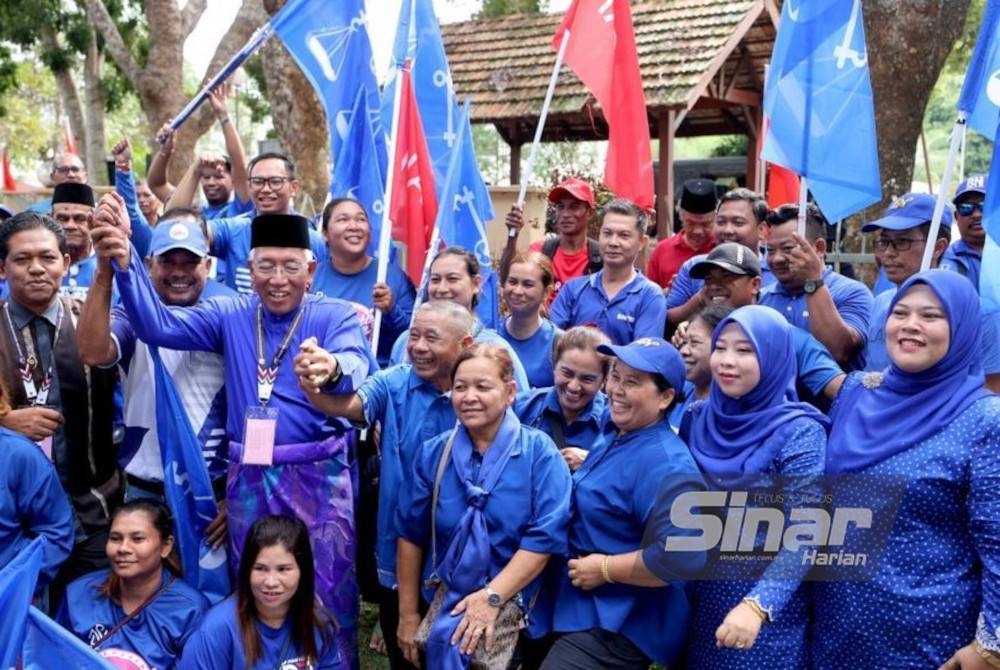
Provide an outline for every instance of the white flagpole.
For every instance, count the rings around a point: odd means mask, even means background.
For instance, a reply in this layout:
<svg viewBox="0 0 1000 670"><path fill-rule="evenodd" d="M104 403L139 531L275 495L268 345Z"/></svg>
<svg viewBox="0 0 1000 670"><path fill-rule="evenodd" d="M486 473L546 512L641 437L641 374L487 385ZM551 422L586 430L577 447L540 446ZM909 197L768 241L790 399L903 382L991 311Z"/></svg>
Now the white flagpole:
<svg viewBox="0 0 1000 670"><path fill-rule="evenodd" d="M951 180L952 173L955 165L959 148L966 123L966 112L960 110L952 132L947 162L939 184L936 202L921 263L921 271L930 269L933 257L933 252L937 238Z"/></svg>
<svg viewBox="0 0 1000 670"><path fill-rule="evenodd" d="M806 234L807 204L808 206L808 189L807 180L804 176L800 178L799 207L797 221L797 232L799 236L805 238Z"/></svg>
<svg viewBox="0 0 1000 670"><path fill-rule="evenodd" d="M390 219L391 199L396 166L396 144L398 137L398 133L401 99L401 93L403 73L402 68L397 68L395 75L395 93L390 131L389 156L385 185L384 203L378 248L377 267L377 282L385 282L387 275L390 255L392 223ZM382 315L381 310L375 309L372 337L372 348L377 351L381 327Z"/></svg>
<svg viewBox="0 0 1000 670"><path fill-rule="evenodd" d="M533 169L547 116L549 110L561 67L570 37L570 32L568 28L563 34L557 54L535 132L525 169L520 179L519 192L516 204L522 210L526 197L527 184L533 175ZM513 227L508 234L512 238L517 232Z"/></svg>

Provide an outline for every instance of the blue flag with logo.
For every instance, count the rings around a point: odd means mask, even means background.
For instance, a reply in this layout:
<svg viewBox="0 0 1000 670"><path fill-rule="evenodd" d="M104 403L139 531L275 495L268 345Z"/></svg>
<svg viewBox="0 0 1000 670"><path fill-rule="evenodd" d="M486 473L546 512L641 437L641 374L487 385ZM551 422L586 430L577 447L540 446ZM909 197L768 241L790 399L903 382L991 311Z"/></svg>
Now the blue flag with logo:
<svg viewBox="0 0 1000 670"><path fill-rule="evenodd" d="M407 59L412 60L412 73L414 89L434 171L439 203L453 149L457 146L458 120L458 108L438 22L434 12L432 0L402 0L389 76L385 86L382 107L383 125L387 126L392 116L395 91L394 80Z"/></svg>
<svg viewBox="0 0 1000 670"><path fill-rule="evenodd" d="M988 138L994 138L1000 117L1000 33L1000 0L987 0L976 43L968 67L956 108L967 113L967 125Z"/></svg>
<svg viewBox="0 0 1000 670"><path fill-rule="evenodd" d="M56 669L91 670L116 670L117 666L104 659L82 641L33 606L27 613L26 630L23 648L22 665L23 670L51 670Z"/></svg>
<svg viewBox="0 0 1000 670"><path fill-rule="evenodd" d="M347 133L341 152L334 161L334 171L330 192L332 198L350 197L359 201L364 207L369 217L371 233L368 252L372 255L376 255L380 235L385 193L383 170L377 159L377 154L374 139L364 106L368 96L366 89L358 90L352 110Z"/></svg>
<svg viewBox="0 0 1000 670"><path fill-rule="evenodd" d="M157 431L163 464L165 498L174 516L176 538L185 581L215 603L227 596L231 590L225 548L214 550L206 543L205 530L218 513L211 482L200 445L172 379L166 369L156 348L150 346L149 350L154 367Z"/></svg>
<svg viewBox="0 0 1000 670"><path fill-rule="evenodd" d="M331 154L335 162L347 137L352 108L358 91L367 91L364 107L368 115L380 167L386 165L387 157L384 133L381 127L378 89L363 0L290 0L271 20L274 32L282 41L312 84L325 109L330 132Z"/></svg>
<svg viewBox="0 0 1000 670"><path fill-rule="evenodd" d="M485 227L494 217L494 210L490 196L477 165L469 119L469 105L468 100L459 111L456 120L456 149L452 154L442 187L436 224L441 238L446 245L463 247L474 252L480 264L483 278L483 284L476 312L485 327L496 328L499 321L497 274L493 269Z"/></svg>
<svg viewBox="0 0 1000 670"><path fill-rule="evenodd" d="M0 570L0 668L9 668L13 666L21 652L24 640L27 615L41 568L44 544L47 540L42 536L38 536L23 548L14 559Z"/></svg>
<svg viewBox="0 0 1000 670"><path fill-rule="evenodd" d="M765 89L764 110L769 123L762 154L763 160L783 166L806 178L810 189L829 220L839 220L881 199L881 192L874 110L860 0L785 0Z"/></svg>

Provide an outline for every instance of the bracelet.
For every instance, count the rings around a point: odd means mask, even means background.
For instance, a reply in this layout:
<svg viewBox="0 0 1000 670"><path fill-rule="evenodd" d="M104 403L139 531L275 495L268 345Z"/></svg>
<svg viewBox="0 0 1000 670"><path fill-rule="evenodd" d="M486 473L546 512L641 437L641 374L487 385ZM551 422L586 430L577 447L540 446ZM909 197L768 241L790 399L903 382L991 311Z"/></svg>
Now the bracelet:
<svg viewBox="0 0 1000 670"><path fill-rule="evenodd" d="M748 597L744 597L741 602L748 605L753 612L765 623L768 621L768 615L754 599Z"/></svg>
<svg viewBox="0 0 1000 670"><path fill-rule="evenodd" d="M218 119L220 126L224 126L226 124L230 122L230 118L228 115Z"/></svg>
<svg viewBox="0 0 1000 670"><path fill-rule="evenodd" d="M601 564L601 574L604 582L610 584L615 584L614 580L610 577L609 570L609 555L604 555Z"/></svg>
<svg viewBox="0 0 1000 670"><path fill-rule="evenodd" d="M995 668L1000 668L1000 657L997 653L985 648L977 639L974 643L974 647L979 656L984 659L989 666Z"/></svg>

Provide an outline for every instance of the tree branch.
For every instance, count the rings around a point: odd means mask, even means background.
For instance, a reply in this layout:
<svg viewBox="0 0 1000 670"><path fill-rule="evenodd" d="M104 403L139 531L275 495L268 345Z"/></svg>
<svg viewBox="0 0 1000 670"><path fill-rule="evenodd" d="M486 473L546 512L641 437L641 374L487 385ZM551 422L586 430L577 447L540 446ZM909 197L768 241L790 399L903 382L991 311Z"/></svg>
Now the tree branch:
<svg viewBox="0 0 1000 670"><path fill-rule="evenodd" d="M181 28L182 34L186 39L197 25L207 6L207 0L189 0L181 12Z"/></svg>
<svg viewBox="0 0 1000 670"><path fill-rule="evenodd" d="M112 18L108 12L102 0L85 0L88 16L95 29L104 39L107 50L121 71L136 89L140 88L141 69L126 45Z"/></svg>

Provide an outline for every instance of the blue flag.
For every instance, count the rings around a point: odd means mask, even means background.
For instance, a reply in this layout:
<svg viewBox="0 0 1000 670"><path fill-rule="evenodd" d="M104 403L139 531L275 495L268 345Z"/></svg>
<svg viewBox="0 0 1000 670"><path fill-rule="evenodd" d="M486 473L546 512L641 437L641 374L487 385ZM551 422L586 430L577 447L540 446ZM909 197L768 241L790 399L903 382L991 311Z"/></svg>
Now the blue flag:
<svg viewBox="0 0 1000 670"><path fill-rule="evenodd" d="M439 203L453 149L457 146L458 108L438 22L434 12L432 0L402 0L389 76L385 86L382 107L383 126L387 126L392 115L395 90L394 79L407 59L411 60L414 90L434 170Z"/></svg>
<svg viewBox="0 0 1000 670"><path fill-rule="evenodd" d="M764 110L769 122L762 155L763 160L783 166L806 178L810 189L828 220L839 220L881 199L881 190L873 102L860 0L785 0L765 89Z"/></svg>
<svg viewBox="0 0 1000 670"><path fill-rule="evenodd" d="M494 218L494 210L490 196L477 165L469 119L469 103L465 102L456 119L457 134L456 141L457 150L452 152L450 163L442 185L436 224L441 238L446 245L463 247L474 252L480 263L483 279L483 285L476 311L483 324L490 328L496 328L499 321L499 314L497 276L493 269L486 232L486 224Z"/></svg>
<svg viewBox="0 0 1000 670"><path fill-rule="evenodd" d="M372 255L376 254L380 234L385 195L384 174L378 162L374 139L364 106L368 96L366 90L362 89L356 95L348 127L348 132L340 153L334 161L334 171L330 193L332 198L351 197L362 203L369 217L371 233L368 252Z"/></svg>
<svg viewBox="0 0 1000 670"><path fill-rule="evenodd" d="M200 445L172 379L166 369L156 348L151 346L149 350L154 366L157 431L163 463L165 497L175 519L175 533L185 580L192 587L200 591L214 604L231 593L226 552L224 548L213 550L206 541L205 530L218 513L211 482Z"/></svg>
<svg viewBox="0 0 1000 670"><path fill-rule="evenodd" d="M116 670L116 666L104 659L75 636L33 606L27 613L26 632L23 648L22 666L24 670L51 670L55 669L92 670Z"/></svg>
<svg viewBox="0 0 1000 670"><path fill-rule="evenodd" d="M378 87L363 0L290 0L271 20L274 32L282 41L312 84L324 106L330 131L331 155L335 163L348 134L351 111L358 91L367 90L365 104L380 166L385 166L387 159L384 132L381 127Z"/></svg>
<svg viewBox="0 0 1000 670"><path fill-rule="evenodd" d="M13 666L21 652L24 640L27 616L41 568L45 538L39 535L22 549L13 560L0 570L0 668L9 668Z"/></svg>
<svg viewBox="0 0 1000 670"><path fill-rule="evenodd" d="M957 110L967 112L967 125L986 137L991 139L996 133L1000 111L1000 0L987 0L978 36L969 64L957 104Z"/></svg>

